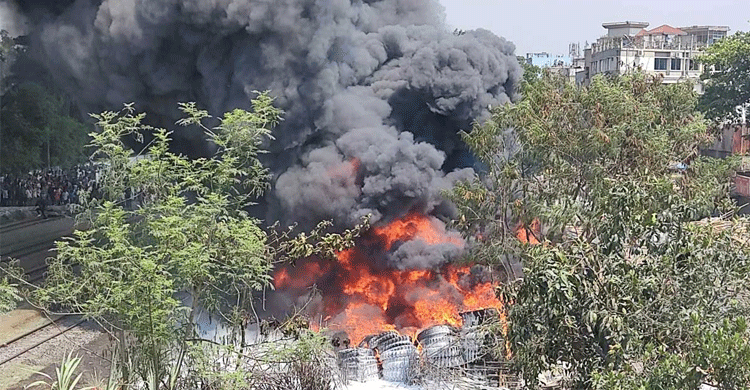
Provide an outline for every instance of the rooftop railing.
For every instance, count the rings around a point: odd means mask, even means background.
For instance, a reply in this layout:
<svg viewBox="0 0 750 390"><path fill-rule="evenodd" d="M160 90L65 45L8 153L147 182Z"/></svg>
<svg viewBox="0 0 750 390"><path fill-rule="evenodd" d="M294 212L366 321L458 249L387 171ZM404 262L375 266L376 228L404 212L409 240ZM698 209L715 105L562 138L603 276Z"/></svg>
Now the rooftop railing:
<svg viewBox="0 0 750 390"><path fill-rule="evenodd" d="M685 51L694 50L698 50L709 45L705 42L697 42L694 37L687 37L675 38L671 40L645 40L641 38L631 37L627 37L606 38L608 37L601 38L592 45L592 54L612 49L635 49L642 50L646 49L657 50L680 50ZM693 38L689 40L685 38Z"/></svg>

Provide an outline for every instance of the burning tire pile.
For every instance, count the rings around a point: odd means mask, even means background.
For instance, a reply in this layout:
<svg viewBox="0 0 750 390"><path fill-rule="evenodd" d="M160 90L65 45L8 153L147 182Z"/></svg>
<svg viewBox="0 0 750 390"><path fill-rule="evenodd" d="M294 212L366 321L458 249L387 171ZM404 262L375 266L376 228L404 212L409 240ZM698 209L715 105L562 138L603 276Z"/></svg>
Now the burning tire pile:
<svg viewBox="0 0 750 390"><path fill-rule="evenodd" d="M368 346L379 352L378 355L381 365L381 372L383 379L390 381L401 382L407 382L409 379L409 373L411 369L418 360L418 353L416 348L408 336L401 335L394 331L388 331L375 336L367 342Z"/></svg>
<svg viewBox="0 0 750 390"><path fill-rule="evenodd" d="M486 326L499 318L497 309L484 309L461 313L464 323L460 328L448 325L435 325L421 331L414 340L410 337L391 330L366 337L357 348L346 348L338 351L340 371L345 382L364 382L378 378L388 381L411 384L456 379L476 387L471 388L503 388L510 385L504 370L505 363L493 357L490 333Z"/></svg>
<svg viewBox="0 0 750 390"><path fill-rule="evenodd" d="M422 356L425 363L438 367L445 368L455 367L464 363L463 352L456 333L456 329L446 325L436 325L421 332L417 337L417 341L422 347Z"/></svg>

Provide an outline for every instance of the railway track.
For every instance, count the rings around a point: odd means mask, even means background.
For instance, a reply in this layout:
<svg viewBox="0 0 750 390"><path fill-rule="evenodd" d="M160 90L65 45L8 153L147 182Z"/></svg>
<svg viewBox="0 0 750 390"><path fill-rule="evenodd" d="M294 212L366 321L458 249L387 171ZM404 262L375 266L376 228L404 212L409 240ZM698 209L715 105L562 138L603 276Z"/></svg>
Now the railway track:
<svg viewBox="0 0 750 390"><path fill-rule="evenodd" d="M0 367L15 359L20 357L32 350L60 336L84 323L86 321L77 317L72 324L63 324L64 316L60 316L38 326L3 343L0 347L0 351L7 348L11 348L17 343L28 341L14 352L0 358ZM56 329L52 329L51 334L45 334L34 339L34 335L40 332L53 328L53 325L58 325Z"/></svg>
<svg viewBox="0 0 750 390"><path fill-rule="evenodd" d="M40 248L49 247L57 240L59 240L62 236L59 231L53 231L40 234L35 234L30 240L7 243L6 241L1 249L0 247L0 256L4 259L9 257L20 258L39 251ZM0 226L0 235L6 235L23 230L27 230L31 233L36 228L45 226L47 224L64 219L62 215L45 219L28 219L13 223Z"/></svg>
<svg viewBox="0 0 750 390"><path fill-rule="evenodd" d="M24 273L26 282L37 285L37 282L41 281L46 276L46 272L49 266L46 262L45 263L25 271ZM0 262L0 266L3 266L9 264L10 257Z"/></svg>
<svg viewBox="0 0 750 390"><path fill-rule="evenodd" d="M29 219L0 226L0 234L5 235L6 239L0 252L0 264L7 264L10 258L18 259L20 264L24 269L27 282L35 284L40 283L45 277L48 265L45 260L49 255L56 241L70 233L70 229L54 222L65 218L60 215L46 219ZM60 315L50 316L38 310L27 308L20 308L0 317L0 372L3 366L36 348L55 339L77 327L84 322L79 316L68 316Z"/></svg>
<svg viewBox="0 0 750 390"><path fill-rule="evenodd" d="M59 215L54 215L46 219L34 218L26 219L6 224L0 226L0 235L10 231L28 227L64 218L63 216Z"/></svg>
<svg viewBox="0 0 750 390"><path fill-rule="evenodd" d="M17 259L21 259L40 252L46 252L54 246L54 242L59 240L62 238L57 234L50 234L44 236L38 241L26 246L18 247L13 248L4 252L0 253L4 262L8 261L12 258Z"/></svg>
<svg viewBox="0 0 750 390"><path fill-rule="evenodd" d="M25 272L27 281L35 283L43 279L48 266L46 260L54 248L54 243L72 232L72 219L68 224L63 216L53 216L46 219L32 218L0 226L0 236L2 236L2 246L0 246L0 265L7 265L11 259L17 259Z"/></svg>

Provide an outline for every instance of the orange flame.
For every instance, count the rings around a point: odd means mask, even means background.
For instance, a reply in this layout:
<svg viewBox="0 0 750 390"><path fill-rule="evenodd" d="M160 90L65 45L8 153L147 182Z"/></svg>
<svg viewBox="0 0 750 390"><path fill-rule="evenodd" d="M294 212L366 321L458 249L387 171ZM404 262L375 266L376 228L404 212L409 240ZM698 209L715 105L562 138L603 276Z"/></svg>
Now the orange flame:
<svg viewBox="0 0 750 390"><path fill-rule="evenodd" d="M540 243L537 237L541 237L540 236L541 229L539 220L534 219L528 228L522 223L519 223L516 229L516 236L522 243L526 243L530 244L535 245Z"/></svg>
<svg viewBox="0 0 750 390"><path fill-rule="evenodd" d="M396 327L388 322L378 307L359 302L349 304L344 311L329 321L328 328L335 330L345 330L353 344L357 344L368 335L374 334L390 330L396 330Z"/></svg>
<svg viewBox="0 0 750 390"><path fill-rule="evenodd" d="M472 272L472 266L447 266L440 270L399 270L374 266L374 259L360 246L337 253L338 262L327 268L313 260L303 266L294 268L299 272L280 270L275 275L275 285L279 288L298 288L313 284L324 273L335 273L335 286L322 286L325 304L319 316L331 318L323 325L334 331L345 330L354 344L366 336L388 330L414 332L436 324L450 324L456 326L461 324L460 312L492 307L501 309L502 303L495 295L496 282L480 280L481 272ZM435 218L415 213L411 213L384 226L373 228L370 233L380 250L390 250L400 241L421 240L428 244L449 244L464 246L463 240L446 232L443 224ZM316 264L312 268L308 264Z"/></svg>
<svg viewBox="0 0 750 390"><path fill-rule="evenodd" d="M274 273L274 287L277 289L297 289L312 286L316 280L330 272L331 265L320 261L310 261L303 263L300 267L286 268L281 268Z"/></svg>
<svg viewBox="0 0 750 390"><path fill-rule="evenodd" d="M326 173L331 180L336 180L340 182L344 185L353 185L361 165L360 160L356 158L351 158L348 160L327 168Z"/></svg>
<svg viewBox="0 0 750 390"><path fill-rule="evenodd" d="M395 243L399 241L407 241L415 239L420 239L428 244L451 243L458 246L463 246L463 240L456 237L448 237L445 232L444 227L437 224L436 220L432 219L427 216L415 213L411 213L404 217L393 221L388 225L381 227L377 227L373 229L374 234L382 239L386 250L390 250Z"/></svg>

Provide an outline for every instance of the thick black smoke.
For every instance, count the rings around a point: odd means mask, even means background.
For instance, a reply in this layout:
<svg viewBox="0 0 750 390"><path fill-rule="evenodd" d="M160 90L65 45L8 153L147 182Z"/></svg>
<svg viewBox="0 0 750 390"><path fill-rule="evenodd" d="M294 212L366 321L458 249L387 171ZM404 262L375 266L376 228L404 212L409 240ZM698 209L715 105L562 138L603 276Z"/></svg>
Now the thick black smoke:
<svg viewBox="0 0 750 390"><path fill-rule="evenodd" d="M136 102L140 108L169 125L178 118L177 101L196 101L216 116L235 107L248 109L255 90L270 90L286 113L284 122L276 130L268 162L274 174L274 190L268 201L268 219L312 223L326 217L346 226L369 212L376 220L414 209L428 211L440 204L440 192L457 179L471 174L470 170L454 170L473 163L456 132L469 129L471 122L486 117L488 105L500 105L515 98L514 90L521 72L511 43L484 30L453 34L445 25L442 7L434 0L89 0L61 1L30 0L21 9L32 22L32 54L50 70L58 84L74 97L84 113L119 108L124 102ZM194 151L209 148L198 134L179 133L177 137Z"/></svg>

